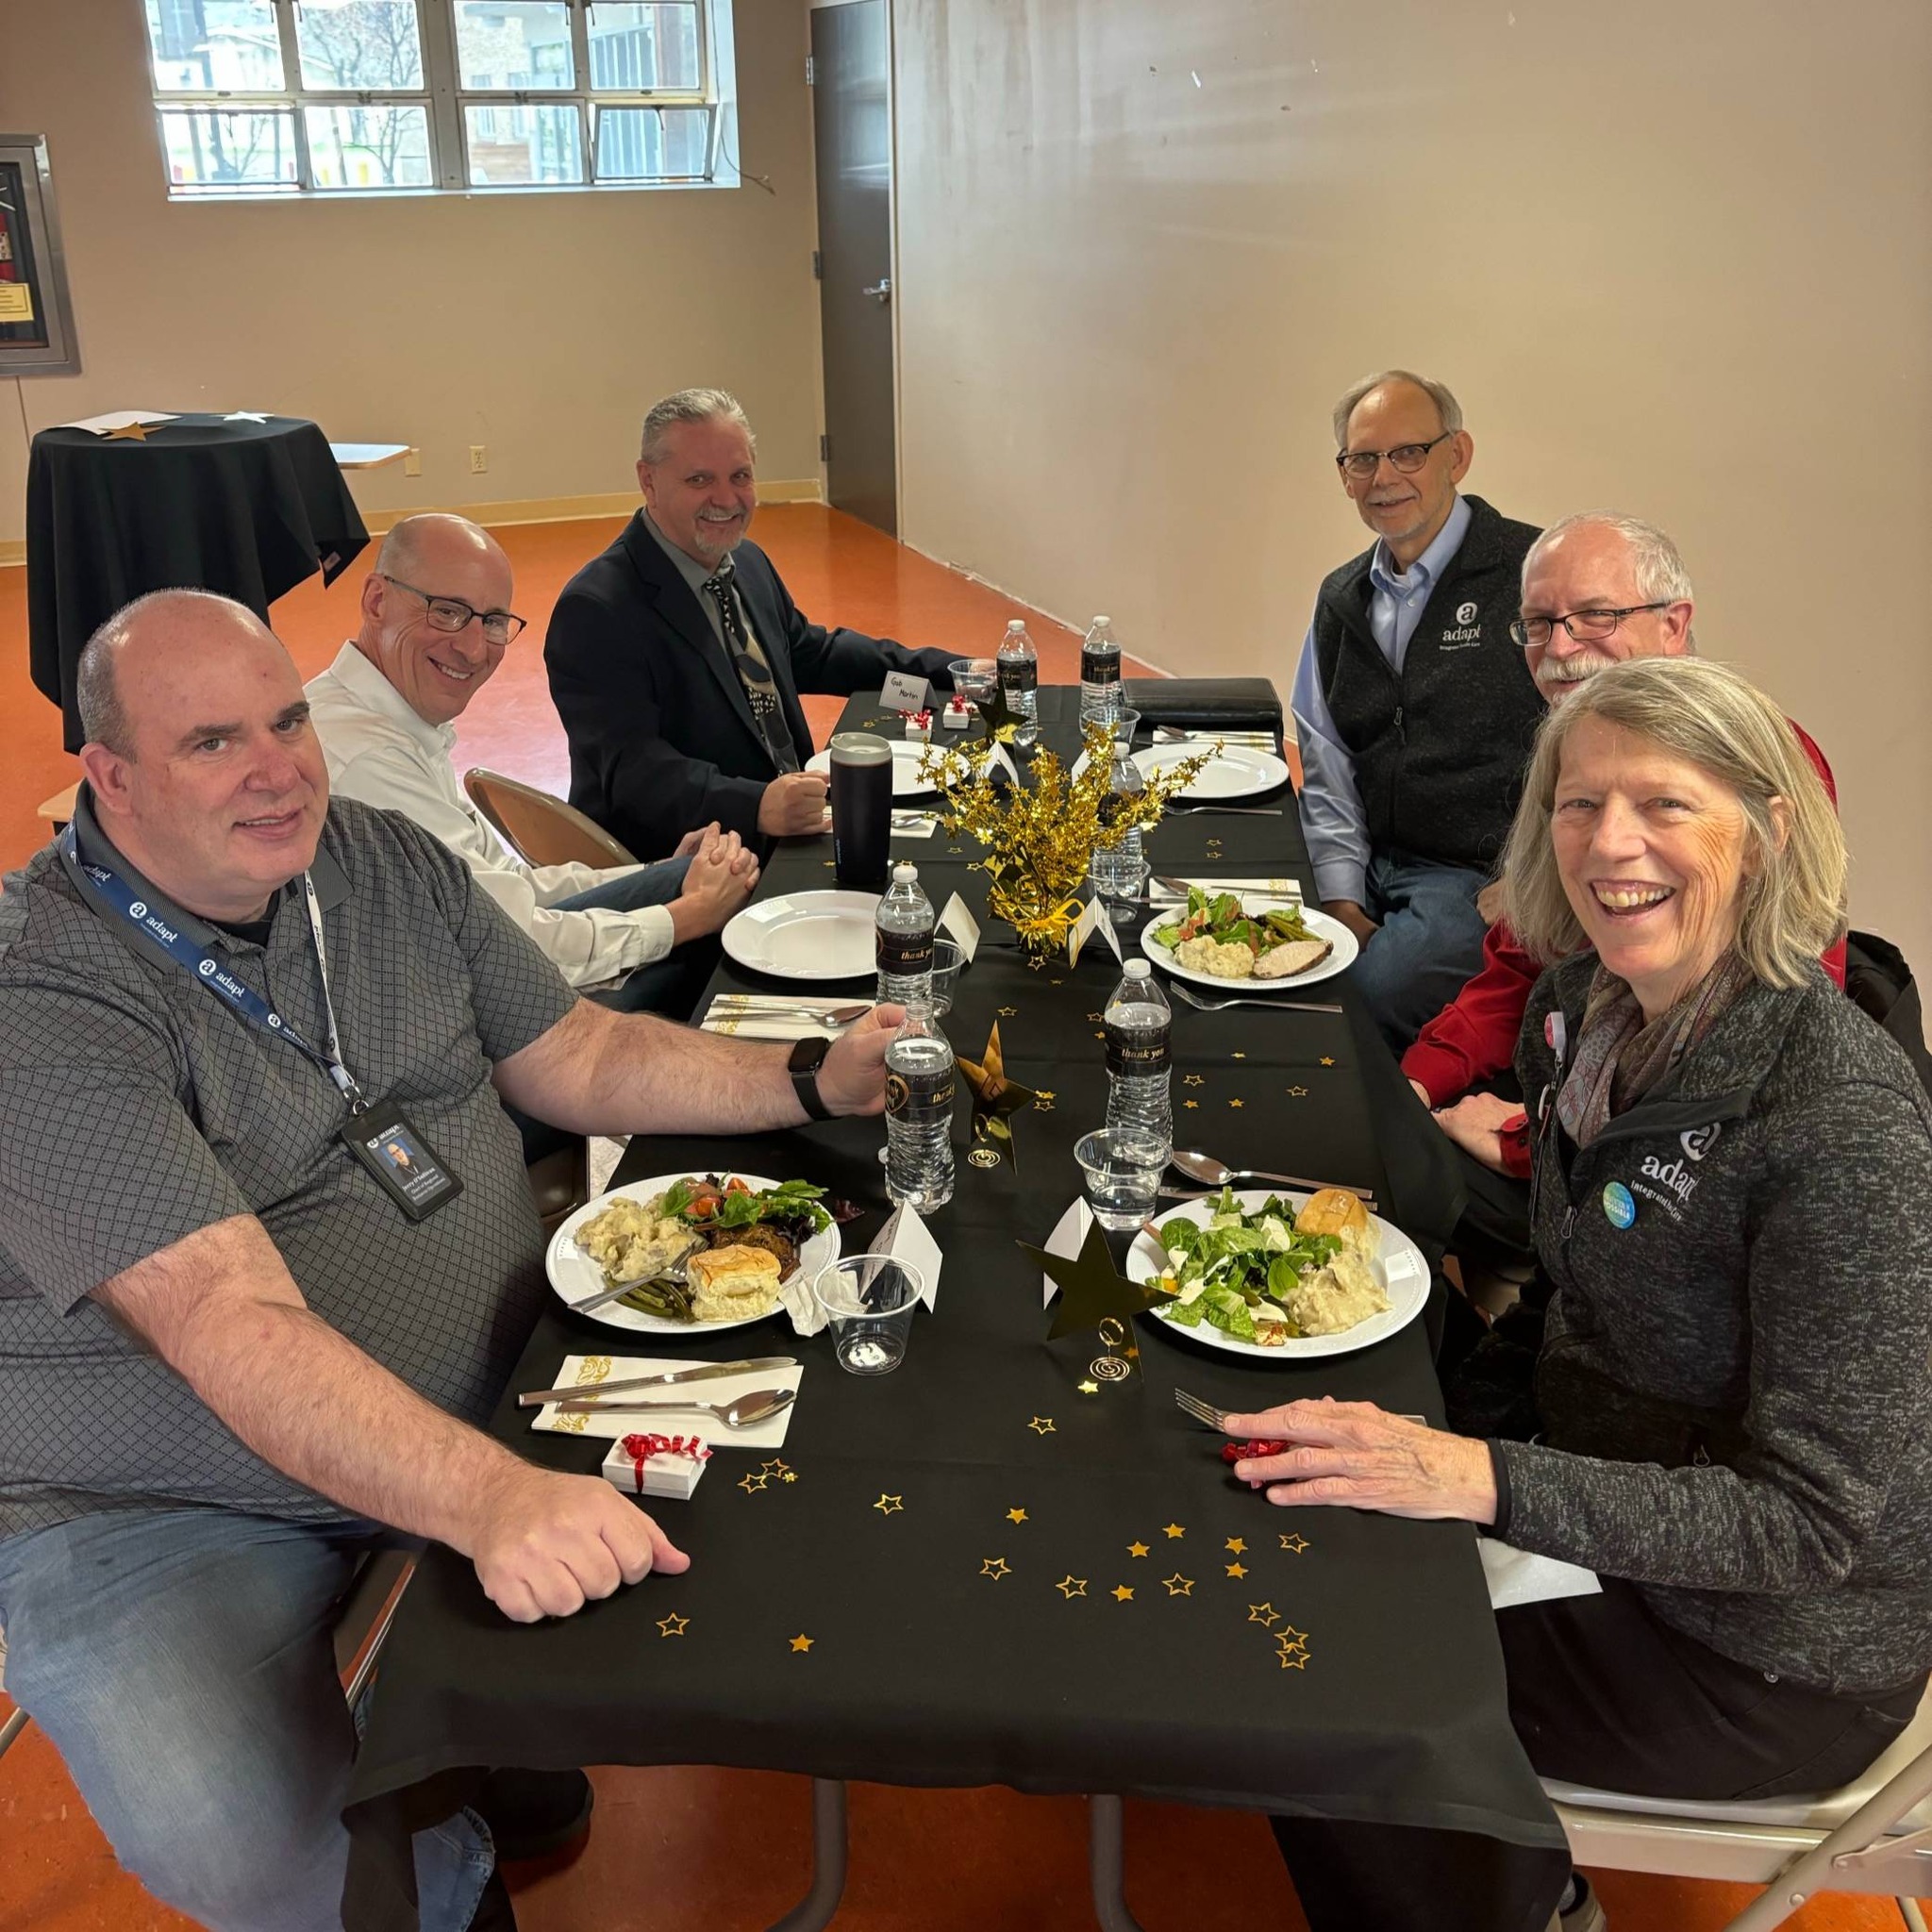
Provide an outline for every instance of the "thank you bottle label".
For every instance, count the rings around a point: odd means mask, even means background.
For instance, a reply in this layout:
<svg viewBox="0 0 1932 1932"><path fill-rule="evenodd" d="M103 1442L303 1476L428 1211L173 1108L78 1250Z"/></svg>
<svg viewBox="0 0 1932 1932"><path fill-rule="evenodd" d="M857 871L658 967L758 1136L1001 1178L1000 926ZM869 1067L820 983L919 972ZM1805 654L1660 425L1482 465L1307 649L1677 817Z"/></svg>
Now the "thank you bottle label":
<svg viewBox="0 0 1932 1932"><path fill-rule="evenodd" d="M886 1080L886 1109L890 1117L908 1123L925 1122L951 1113L955 1091L955 1071L951 1065L929 1072L904 1073L888 1066Z"/></svg>
<svg viewBox="0 0 1932 1932"><path fill-rule="evenodd" d="M934 955L934 934L932 930L903 932L880 928L876 929L875 960L879 972L900 976L927 974L932 970Z"/></svg>
<svg viewBox="0 0 1932 1932"><path fill-rule="evenodd" d="M1171 1046L1169 1029L1163 1028L1151 1036L1145 1029L1127 1029L1108 1021L1105 1027L1107 1061L1109 1074L1118 1076L1140 1077L1159 1075L1169 1070Z"/></svg>
<svg viewBox="0 0 1932 1932"><path fill-rule="evenodd" d="M1009 699L1035 691L1038 684L1038 659L1002 659L999 663L999 682Z"/></svg>
<svg viewBox="0 0 1932 1932"><path fill-rule="evenodd" d="M1091 685L1112 684L1119 681L1121 673L1121 654L1116 650L1095 650L1082 646L1080 681Z"/></svg>

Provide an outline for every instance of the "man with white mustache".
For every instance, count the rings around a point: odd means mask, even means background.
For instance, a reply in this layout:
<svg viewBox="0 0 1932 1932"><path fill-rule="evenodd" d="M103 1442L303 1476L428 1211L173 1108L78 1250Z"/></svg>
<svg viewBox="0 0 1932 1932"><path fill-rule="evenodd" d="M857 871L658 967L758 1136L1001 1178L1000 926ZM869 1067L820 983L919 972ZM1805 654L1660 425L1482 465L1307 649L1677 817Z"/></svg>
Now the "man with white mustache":
<svg viewBox="0 0 1932 1932"><path fill-rule="evenodd" d="M745 535L757 508L756 441L741 405L723 390L692 389L661 399L645 415L636 473L644 502L617 541L569 581L552 612L544 652L552 693L571 744L571 802L635 851L665 851L691 828L714 821L747 841L818 833L826 827L826 779L804 768L814 748L798 693L877 691L887 672L908 672L949 690L948 650L916 651L849 629L814 625L799 611L769 558Z"/></svg>
<svg viewBox="0 0 1932 1932"><path fill-rule="evenodd" d="M1501 856L1542 703L1507 627L1516 613L1520 564L1538 532L1457 491L1474 453L1457 401L1445 385L1393 369L1353 385L1334 408L1339 480L1377 541L1323 581L1294 681L1291 702L1304 773L1299 807L1319 901L1362 942L1353 977L1390 1045L1399 1052L1476 966L1486 924L1475 904L1486 874Z"/></svg>

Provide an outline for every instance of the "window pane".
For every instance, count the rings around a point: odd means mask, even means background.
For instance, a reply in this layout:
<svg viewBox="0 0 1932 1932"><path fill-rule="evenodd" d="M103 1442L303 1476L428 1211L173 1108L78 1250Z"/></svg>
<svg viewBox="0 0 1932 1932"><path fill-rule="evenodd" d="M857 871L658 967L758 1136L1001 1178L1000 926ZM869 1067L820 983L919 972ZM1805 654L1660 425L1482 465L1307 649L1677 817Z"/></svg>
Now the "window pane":
<svg viewBox="0 0 1932 1932"><path fill-rule="evenodd" d="M285 83L273 0L144 0L157 92L229 90L239 92L279 92Z"/></svg>
<svg viewBox="0 0 1932 1932"><path fill-rule="evenodd" d="M702 178L707 165L709 114L706 108L609 108L596 109L597 179L601 181Z"/></svg>
<svg viewBox="0 0 1932 1932"><path fill-rule="evenodd" d="M662 89L694 91L700 86L698 11L694 5L591 4L589 9L591 84L593 89L641 92Z"/></svg>
<svg viewBox="0 0 1932 1932"><path fill-rule="evenodd" d="M433 185L428 155L427 108L418 106L363 106L309 107L305 111L314 187L325 190L410 188Z"/></svg>
<svg viewBox="0 0 1932 1932"><path fill-rule="evenodd" d="M568 6L539 0L456 0L455 8L460 83L465 90L562 90L575 86Z"/></svg>
<svg viewBox="0 0 1932 1932"><path fill-rule="evenodd" d="M167 108L159 114L170 182L175 190L210 192L291 188L298 186L296 135L291 111L233 112L216 109Z"/></svg>
<svg viewBox="0 0 1932 1932"><path fill-rule="evenodd" d="M473 185L580 184L583 179L579 115L575 105L507 105L465 108L470 174Z"/></svg>
<svg viewBox="0 0 1932 1932"><path fill-rule="evenodd" d="M300 0L295 15L303 84L310 88L336 90L419 90L424 84L415 0Z"/></svg>

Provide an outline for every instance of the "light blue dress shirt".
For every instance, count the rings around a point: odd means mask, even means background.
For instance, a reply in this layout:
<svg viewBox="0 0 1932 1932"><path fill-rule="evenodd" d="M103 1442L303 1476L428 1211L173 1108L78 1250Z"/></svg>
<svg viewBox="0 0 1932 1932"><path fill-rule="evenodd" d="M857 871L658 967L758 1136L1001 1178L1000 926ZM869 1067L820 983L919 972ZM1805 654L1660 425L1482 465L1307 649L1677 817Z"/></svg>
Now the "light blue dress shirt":
<svg viewBox="0 0 1932 1932"><path fill-rule="evenodd" d="M1301 822L1313 866L1315 896L1319 902L1344 901L1364 904L1371 845L1352 753L1341 741L1322 688L1311 621L1297 668L1291 699L1305 776L1299 801ZM1405 574L1394 571L1386 544L1378 540L1370 566L1370 627L1383 657L1399 678L1410 640L1442 572L1460 548L1471 520L1469 503L1458 494L1441 531Z"/></svg>

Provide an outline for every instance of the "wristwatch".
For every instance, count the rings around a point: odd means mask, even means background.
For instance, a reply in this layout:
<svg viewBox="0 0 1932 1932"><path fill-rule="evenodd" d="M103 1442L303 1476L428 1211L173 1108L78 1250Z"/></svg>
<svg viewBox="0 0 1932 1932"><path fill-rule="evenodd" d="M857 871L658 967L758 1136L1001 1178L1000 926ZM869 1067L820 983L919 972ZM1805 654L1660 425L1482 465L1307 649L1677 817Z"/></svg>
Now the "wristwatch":
<svg viewBox="0 0 1932 1932"><path fill-rule="evenodd" d="M833 1043L826 1036L815 1036L800 1040L793 1047L789 1058L788 1069L800 1103L811 1121L826 1121L833 1117L820 1095L817 1074Z"/></svg>

